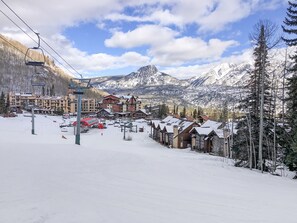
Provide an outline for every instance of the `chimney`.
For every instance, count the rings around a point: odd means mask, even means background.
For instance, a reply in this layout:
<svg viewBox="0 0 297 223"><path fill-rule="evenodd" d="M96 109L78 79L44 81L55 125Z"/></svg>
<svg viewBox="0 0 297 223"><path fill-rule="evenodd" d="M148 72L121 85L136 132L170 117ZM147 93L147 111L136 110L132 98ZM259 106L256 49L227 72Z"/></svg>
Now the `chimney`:
<svg viewBox="0 0 297 223"><path fill-rule="evenodd" d="M173 148L178 148L179 143L178 130L178 125L174 125L173 128Z"/></svg>

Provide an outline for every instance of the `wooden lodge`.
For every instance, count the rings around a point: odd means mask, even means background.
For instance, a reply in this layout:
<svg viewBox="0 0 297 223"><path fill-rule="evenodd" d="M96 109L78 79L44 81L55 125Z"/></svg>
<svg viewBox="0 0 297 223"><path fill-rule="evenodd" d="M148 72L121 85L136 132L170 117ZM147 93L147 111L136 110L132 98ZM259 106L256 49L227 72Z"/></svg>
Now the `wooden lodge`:
<svg viewBox="0 0 297 223"><path fill-rule="evenodd" d="M206 122L199 127L195 127L190 131L192 135L192 149L197 151L206 153L210 153L221 156L228 156L229 152L227 151L229 147L229 139L228 141L229 136L228 131L226 131L223 127L223 123L209 120L206 121Z"/></svg>
<svg viewBox="0 0 297 223"><path fill-rule="evenodd" d="M169 116L164 119L160 121L158 120L153 120L151 124L151 137L155 140L162 144L171 148L187 148L191 143L191 137L190 133L189 133L192 128L198 125L194 122L191 122L178 119L171 116Z"/></svg>
<svg viewBox="0 0 297 223"><path fill-rule="evenodd" d="M151 138L163 145L172 148L190 148L198 152L208 153L220 156L229 157L231 153L229 143L230 145L230 131L223 128L223 123L207 120L200 126L195 122L187 121L172 117L173 116L168 116L162 120L151 120Z"/></svg>

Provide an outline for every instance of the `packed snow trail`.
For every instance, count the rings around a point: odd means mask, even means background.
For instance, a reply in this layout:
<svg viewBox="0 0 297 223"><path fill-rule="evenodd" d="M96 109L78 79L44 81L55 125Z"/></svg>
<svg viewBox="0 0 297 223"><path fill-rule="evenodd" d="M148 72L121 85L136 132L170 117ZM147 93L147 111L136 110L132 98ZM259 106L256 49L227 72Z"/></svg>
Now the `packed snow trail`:
<svg viewBox="0 0 297 223"><path fill-rule="evenodd" d="M269 223L278 222L295 223L297 216L296 207L297 186L296 182L287 178L283 178L235 167L221 158L184 150L169 149L160 145L148 137L149 127L145 126L145 131L141 133L134 133L131 141L124 141L120 129L109 125L107 129L93 129L86 133L81 135L81 146L75 145L73 131L69 128L69 132L61 132L59 125L63 120L59 117L46 118L42 116L36 116L36 135L31 135L31 125L30 118L20 117L8 119L0 118L0 180L0 222L7 223L61 223L96 223L100 222L111 223L153 223L194 223L198 222L211 223L215 222L228 223L249 223L254 222Z"/></svg>

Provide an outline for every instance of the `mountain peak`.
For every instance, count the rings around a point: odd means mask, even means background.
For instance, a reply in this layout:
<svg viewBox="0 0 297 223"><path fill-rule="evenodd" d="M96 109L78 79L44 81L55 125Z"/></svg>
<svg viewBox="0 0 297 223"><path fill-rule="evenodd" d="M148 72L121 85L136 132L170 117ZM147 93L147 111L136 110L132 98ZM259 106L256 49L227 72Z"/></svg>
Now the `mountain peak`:
<svg viewBox="0 0 297 223"><path fill-rule="evenodd" d="M155 65L148 65L143 67L142 67L138 69L138 72L141 74L146 75L150 75L154 74L158 72L158 70Z"/></svg>

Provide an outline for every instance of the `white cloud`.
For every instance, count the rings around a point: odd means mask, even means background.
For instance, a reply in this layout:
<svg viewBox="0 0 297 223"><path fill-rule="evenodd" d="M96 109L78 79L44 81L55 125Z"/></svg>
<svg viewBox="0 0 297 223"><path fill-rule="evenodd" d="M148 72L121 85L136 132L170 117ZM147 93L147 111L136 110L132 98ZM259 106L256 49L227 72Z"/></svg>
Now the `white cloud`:
<svg viewBox="0 0 297 223"><path fill-rule="evenodd" d="M217 32L223 30L228 25L241 20L258 11L273 10L280 6L282 4L284 4L284 0L206 0L173 0L166 2L162 3L155 1L141 1L147 3L144 8L142 15L127 15L122 11L118 11L106 17L106 19L114 21L141 22L151 22L163 25L175 25L178 27L183 27L189 24L197 24L199 30L205 32ZM156 7L152 9L152 5Z"/></svg>
<svg viewBox="0 0 297 223"><path fill-rule="evenodd" d="M222 41L218 39L212 39L206 42L199 38L185 37L181 37L183 38L174 39L167 43L162 46L157 47L150 50L150 55L155 58L151 62L166 66L171 65L181 65L188 62L195 60L215 60L221 57L222 54L230 47L237 45L237 42L233 41Z"/></svg>
<svg viewBox="0 0 297 223"><path fill-rule="evenodd" d="M178 34L169 28L153 25L140 26L134 30L125 33L123 32L115 32L111 38L105 41L105 45L109 47L133 48L146 45L150 47L148 54L153 58L152 63L159 65L178 65L186 63L187 61L200 60L213 60L219 58L225 51L227 49L238 44L237 42L232 40L228 41L222 41L218 39L212 39L206 42L200 38L186 37L175 38Z"/></svg>
<svg viewBox="0 0 297 223"><path fill-rule="evenodd" d="M71 64L76 70L83 74L84 73L96 75L96 73L104 70L113 69L123 68L131 66L140 66L150 63L150 58L142 55L136 52L131 51L123 53L122 55L116 56L111 55L103 53L89 54L86 52L81 51L73 46L73 43L68 40L62 35L57 35L52 37L52 40L48 40L50 45L54 43L60 54L63 55L63 58L67 58L67 62ZM72 71L57 55L56 57L63 65ZM76 74L75 71L71 73Z"/></svg>
<svg viewBox="0 0 297 223"><path fill-rule="evenodd" d="M105 45L108 47L119 47L128 49L129 48L137 47L145 45L159 45L166 42L171 40L173 37L177 35L178 34L174 31L168 28L161 27L156 25L144 25L146 26L141 26L137 28L136 29L125 33L119 31L115 32L111 38L105 40Z"/></svg>
<svg viewBox="0 0 297 223"><path fill-rule="evenodd" d="M144 23L145 22L153 22L162 25L166 26L167 25L175 25L181 28L184 24L183 18L180 16L172 14L168 9L162 10L155 9L151 14L146 14L141 17L139 16L135 16L127 15L120 13L113 13L105 17L105 19L110 20L115 22L116 21L136 22Z"/></svg>
<svg viewBox="0 0 297 223"><path fill-rule="evenodd" d="M65 0L52 0L47 5L42 1L29 0L25 1L21 0L15 0L8 3L17 13L35 29L46 35L53 34L62 31L63 28L76 25L81 22L92 21L102 21L105 17L114 21L121 20L129 21L146 22L150 21L158 24L165 25L173 24L177 26L183 26L195 23L200 26L200 30L207 31L221 30L227 25L246 17L255 11L262 10L271 10L277 8L280 4L284 4L284 0L182 0L129 0L125 1L117 0L84 0L83 3L79 1ZM136 10L142 10L141 17L139 13L135 14L124 14L126 6ZM0 8L12 18L16 18L2 3ZM1 20L0 24L2 28L6 24L12 24L8 21Z"/></svg>
<svg viewBox="0 0 297 223"><path fill-rule="evenodd" d="M9 6L14 9L14 11L26 21L32 28L37 30L45 35L53 34L61 31L64 27L75 26L81 22L92 21L101 18L111 12L117 10L123 10L123 5L119 3L121 1L115 0L84 0L83 2L66 0L62 1L58 0L52 0L46 4L42 1L28 0L26 1L20 0L9 1ZM12 18L17 21L18 20L10 10L4 6L5 5L1 2L1 6L6 14ZM4 22L11 25L10 21Z"/></svg>
<svg viewBox="0 0 297 223"><path fill-rule="evenodd" d="M30 0L15 0L7 2L33 29L37 31L71 64L82 72L92 72L110 69L154 63L160 66L169 66L189 64L193 62L219 61L225 51L239 43L235 41L215 38L206 41L196 36L183 36L183 30L189 25L196 25L197 30L206 33L210 32L214 33L222 30L227 26L261 10L273 10L281 4L287 4L285 0L166 0L91 0L87 0L83 2L66 0L52 0L46 4L42 1ZM115 56L103 52L91 54L75 48L73 43L62 35L64 29L91 21L94 22L98 28L112 32L112 36L104 42L107 47L129 49L128 51ZM32 41L4 16L0 13L0 32L29 46L35 45ZM116 27L109 27L107 20L122 21L121 25L126 26L125 22L138 22L138 28L124 33ZM0 2L0 8L23 28L29 31L28 27L23 24ZM130 49L147 45L147 55L143 55ZM224 58L232 60L241 57L237 55L232 58ZM134 13L127 14L126 7ZM31 37L35 38L34 34L30 32ZM170 25L171 28L165 27Z"/></svg>

